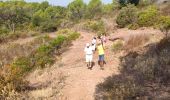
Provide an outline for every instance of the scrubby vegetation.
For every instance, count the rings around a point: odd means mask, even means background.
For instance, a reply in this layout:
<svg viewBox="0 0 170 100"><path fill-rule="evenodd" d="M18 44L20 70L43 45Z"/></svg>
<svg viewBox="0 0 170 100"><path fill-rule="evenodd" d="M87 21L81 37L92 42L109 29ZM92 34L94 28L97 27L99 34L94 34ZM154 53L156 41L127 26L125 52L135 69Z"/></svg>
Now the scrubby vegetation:
<svg viewBox="0 0 170 100"><path fill-rule="evenodd" d="M113 52L116 52L121 50L122 48L123 50L123 44L124 46L123 41L119 40L118 40L116 41L112 44L112 48L111 48Z"/></svg>
<svg viewBox="0 0 170 100"><path fill-rule="evenodd" d="M160 29L165 35L167 38L170 28L170 16L161 16L159 20L160 24L159 25Z"/></svg>
<svg viewBox="0 0 170 100"><path fill-rule="evenodd" d="M154 26L154 23L155 25L158 20L159 15L158 12L157 8L154 6L149 6L147 9L139 13L138 24L141 26L147 26L145 27L150 26Z"/></svg>
<svg viewBox="0 0 170 100"><path fill-rule="evenodd" d="M138 16L137 13L137 8L133 5L127 5L127 6L122 8L118 16L117 17L116 21L119 27L126 27L128 25L132 24L132 25L137 23L137 19L138 21L137 16Z"/></svg>
<svg viewBox="0 0 170 100"><path fill-rule="evenodd" d="M64 7L52 6L47 2L42 2L41 4L37 3L27 3L24 1L10 1L2 2L1 0L0 5L0 42L3 42L4 40L11 39L17 39L15 38L30 36L29 31L34 31L47 32L56 31L62 22L62 21L65 16L65 14L66 12Z"/></svg>
<svg viewBox="0 0 170 100"><path fill-rule="evenodd" d="M140 10L140 6L144 3L151 4L151 0L148 1L144 0L119 0L119 2L113 0L113 3L109 4L104 4L99 0L91 0L88 5L84 3L83 0L76 0L72 2L66 7L56 6L51 6L48 2L36 3L28 3L24 1L12 1L0 2L0 21L0 42L3 42L10 39L24 38L30 36L31 36L38 32L52 32L64 27L65 28L72 26L82 20L86 20L93 19L96 21L88 21L86 25L94 31L98 30L99 32L96 33L102 34L106 31L103 28L103 22L101 21L97 21L99 20L104 16L110 16L117 15L117 13L119 13L116 21L119 27L127 27L131 29L136 29L140 27L145 27L158 25L160 23L156 21L158 20L162 11L159 11L157 7L155 6L150 6L145 9ZM165 10L168 7L164 7ZM147 6L149 5L144 5ZM166 16L168 15L163 15Z"/></svg>
<svg viewBox="0 0 170 100"><path fill-rule="evenodd" d="M170 73L169 60L169 42L170 44L169 38L166 38L162 40L161 39L160 43L154 44L152 44L152 46L145 47L146 51L140 52L131 52L129 53L125 56L121 57L121 66L120 68L121 74L116 76L108 77L106 81L102 83L97 86L96 95L96 100L100 99L104 99L129 100L145 100L143 99L149 100L147 99L156 100L167 100L169 97L169 95L163 95L169 92L170 91L169 87L170 77L169 79Z"/></svg>
<svg viewBox="0 0 170 100"><path fill-rule="evenodd" d="M114 24L115 29L122 28L137 29L143 27L153 27L161 30L165 34L165 38L158 43L154 44L150 44L142 49L143 52L132 51L125 56L120 58L121 62L120 68L121 74L116 76L109 77L106 81L98 85L96 89L96 100L102 99L111 100L142 100L151 99L155 100L160 99L168 99L168 95L160 96L170 91L169 86L170 79L169 58L170 54L168 51L170 50L169 46L170 42L169 33L170 27L169 4L162 6L153 4L153 0L113 0L113 3L109 4L104 4L99 0L92 0L87 4L82 1L84 0L75 0L65 7L51 5L46 1L39 3L28 3L22 0L11 0L7 1L0 1L0 44L21 38L31 37L43 33L56 32L58 38L51 38L48 36L40 36L30 43L22 44L14 44L10 45L5 48L0 48L0 99L19 99L22 95L19 93L28 89L28 82L24 79L26 75L32 71L39 68L40 69L49 67L57 60L56 57L63 53L71 43L75 39L79 38L80 34L72 29L75 25L83 23L83 29L97 34L95 35L109 34L107 30L116 31L106 27L104 19L110 18L116 21L110 23ZM114 42L111 48L114 52L126 49L127 52L148 40L148 35L143 34L138 36L136 35L133 37L125 44L121 41Z"/></svg>
<svg viewBox="0 0 170 100"><path fill-rule="evenodd" d="M79 33L70 31L72 33L68 33L67 36L62 35L56 36L58 37L54 39L47 37L39 38L32 43L30 43L26 46L18 45L18 49L22 48L21 49L20 53L18 54L10 54L9 52L3 57L7 59L6 60L3 59L1 63L2 63L0 73L0 97L2 99L8 98L9 97L10 99L14 99L15 95L12 96L12 98L10 93L16 93L25 90L27 87L27 82L25 82L24 77L29 72L34 69L39 68L43 68L49 66L54 63L54 62L56 59L55 57L59 55L63 52L64 52L64 48L65 48L70 45L71 41L76 39L78 38L80 34ZM14 49L8 49L12 51ZM26 50L22 51L24 48ZM6 57L10 57L11 58L6 58ZM22 55L18 55L21 54L22 52ZM4 50L3 54L5 52Z"/></svg>
<svg viewBox="0 0 170 100"><path fill-rule="evenodd" d="M95 21L87 21L84 25L85 29L90 31L93 32L97 33L97 35L106 34L105 26L104 25L103 21L99 20L101 21L97 21L93 20Z"/></svg>
<svg viewBox="0 0 170 100"><path fill-rule="evenodd" d="M9 45L5 48L1 48L0 51L0 55L3 55L1 56L0 57L0 63L1 63L0 67L4 67L2 66L9 64L12 60L13 62L14 58L26 56L31 54L31 52L35 51L38 47L44 43L48 42L48 41L52 39L47 36L41 36L36 38L33 40L33 41L24 45L18 44L11 44Z"/></svg>
<svg viewBox="0 0 170 100"><path fill-rule="evenodd" d="M131 29L136 29L140 27L155 27L159 29L163 32L165 33L165 38L163 39L158 43L153 44L149 44L149 45L134 51L130 51L127 55L125 55L120 58L121 62L120 67L120 75L113 76L109 77L102 83L97 86L96 91L96 100L102 99L111 100L161 100L165 100L169 98L169 96L168 92L170 91L169 87L169 81L170 83L169 77L170 75L169 70L169 52L168 54L169 48L169 29L169 16L165 15L161 15L160 11L157 6L148 6L144 9L139 11L139 10L140 9L135 6L131 5L127 5L121 9L116 20L119 27L127 27ZM126 46L129 46L128 50L133 48L142 43L144 43L142 41L148 41L147 34L142 34L145 36L139 36L141 37L136 36L129 41L128 41L126 45L125 46L127 52L127 50ZM119 48L119 43L117 44L116 43L112 46L113 50ZM132 44L130 45L127 44Z"/></svg>
<svg viewBox="0 0 170 100"><path fill-rule="evenodd" d="M165 27L164 28L168 26L169 24L168 25L169 20L169 16L167 16L161 15L160 11L157 6L148 6L146 9L142 10L138 10L140 9L133 5L128 5L124 7L120 10L120 12L117 17L116 21L118 25L118 27L122 28L127 27L130 29L136 29L142 27L154 27L160 29L161 27ZM164 22L164 26L163 24L162 22Z"/></svg>
<svg viewBox="0 0 170 100"><path fill-rule="evenodd" d="M169 29L170 31L169 24L169 15L167 14L159 13L164 11L161 11L157 5L151 5L150 6L151 2L147 2L147 3L142 2L145 6L147 8L141 9L140 6L142 5L136 6L132 5L124 4L119 13L116 20L118 25L118 27L127 27L131 29L136 29L142 27L153 27L161 30L165 35L165 36L161 41L157 43L153 43L141 48L136 48L136 50L128 52L127 51L136 47L145 41L148 41L148 37L147 34L143 34L143 36L139 35L141 36L136 35L126 43L124 48L122 49L125 49L127 54L120 57L120 75L114 75L110 77L109 77L102 83L98 84L96 88L95 99L97 100L101 99L102 100L168 100L169 98L169 93L170 89L169 82L170 82L169 78L170 74L169 60L169 53L168 53L170 44L169 39ZM112 47L112 51L118 50L121 46L120 44L115 42Z"/></svg>

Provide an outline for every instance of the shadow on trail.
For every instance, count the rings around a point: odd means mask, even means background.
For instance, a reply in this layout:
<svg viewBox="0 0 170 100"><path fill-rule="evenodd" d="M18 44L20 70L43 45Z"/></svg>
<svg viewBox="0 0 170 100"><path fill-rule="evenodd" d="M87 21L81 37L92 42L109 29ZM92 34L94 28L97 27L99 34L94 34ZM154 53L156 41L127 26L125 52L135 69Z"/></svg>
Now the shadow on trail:
<svg viewBox="0 0 170 100"><path fill-rule="evenodd" d="M120 74L115 76L115 75L106 78L104 82L99 84L96 86L95 95L95 100L168 100L170 97L170 68L170 38L166 38L162 40L160 41L162 42L155 44L151 44L145 47L145 49L141 51L131 52L127 54L127 55L120 58L121 62L120 67Z"/></svg>

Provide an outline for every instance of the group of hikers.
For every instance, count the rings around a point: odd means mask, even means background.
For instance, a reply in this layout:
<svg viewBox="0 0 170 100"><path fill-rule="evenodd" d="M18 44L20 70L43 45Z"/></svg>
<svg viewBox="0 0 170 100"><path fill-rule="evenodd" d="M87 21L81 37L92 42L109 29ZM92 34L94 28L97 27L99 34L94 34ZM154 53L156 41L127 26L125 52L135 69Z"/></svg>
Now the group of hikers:
<svg viewBox="0 0 170 100"><path fill-rule="evenodd" d="M84 49L86 61L88 69L92 69L94 65L93 58L93 53L94 55L97 50L98 52L98 58L99 56L98 61L98 65L100 66L101 70L104 70L104 64L106 64L104 57L104 53L105 55L104 50L104 43L106 43L106 37L104 36L100 36L96 38L97 37L93 37L92 41L90 42L92 43L87 43L85 49Z"/></svg>

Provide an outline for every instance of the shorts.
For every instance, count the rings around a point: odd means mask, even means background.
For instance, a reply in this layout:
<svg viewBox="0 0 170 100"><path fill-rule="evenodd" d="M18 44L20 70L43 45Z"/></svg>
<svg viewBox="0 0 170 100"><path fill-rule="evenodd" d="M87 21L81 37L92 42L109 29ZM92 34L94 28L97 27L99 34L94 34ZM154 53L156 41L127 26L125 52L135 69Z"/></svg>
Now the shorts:
<svg viewBox="0 0 170 100"><path fill-rule="evenodd" d="M93 57L92 54L90 55L86 55L86 62L92 62Z"/></svg>
<svg viewBox="0 0 170 100"><path fill-rule="evenodd" d="M104 53L103 55L99 55L99 61L104 61Z"/></svg>

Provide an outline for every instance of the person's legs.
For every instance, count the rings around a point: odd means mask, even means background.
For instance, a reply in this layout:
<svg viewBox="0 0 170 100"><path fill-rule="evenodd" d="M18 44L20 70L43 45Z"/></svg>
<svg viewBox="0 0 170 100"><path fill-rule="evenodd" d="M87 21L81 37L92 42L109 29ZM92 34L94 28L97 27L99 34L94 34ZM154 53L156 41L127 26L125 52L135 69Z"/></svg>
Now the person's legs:
<svg viewBox="0 0 170 100"><path fill-rule="evenodd" d="M103 71L104 67L103 69L104 65L104 55L100 55L99 58L100 63L100 67Z"/></svg>
<svg viewBox="0 0 170 100"><path fill-rule="evenodd" d="M90 60L89 62L88 65L89 63L88 70L90 68L91 64Z"/></svg>
<svg viewBox="0 0 170 100"><path fill-rule="evenodd" d="M86 62L88 68L89 66L89 58L87 54L86 56Z"/></svg>
<svg viewBox="0 0 170 100"><path fill-rule="evenodd" d="M99 65L102 70L102 55L99 55Z"/></svg>
<svg viewBox="0 0 170 100"><path fill-rule="evenodd" d="M104 57L104 53L102 56L103 68L104 66L104 64L106 64Z"/></svg>
<svg viewBox="0 0 170 100"><path fill-rule="evenodd" d="M90 63L89 64L89 69L93 68L92 67L93 55L90 55L89 58Z"/></svg>
<svg viewBox="0 0 170 100"><path fill-rule="evenodd" d="M101 60L101 56L99 55L98 65L101 66L101 62L100 64Z"/></svg>
<svg viewBox="0 0 170 100"><path fill-rule="evenodd" d="M102 60L100 63L100 67L103 71L104 69L103 65L104 66L103 61Z"/></svg>
<svg viewBox="0 0 170 100"><path fill-rule="evenodd" d="M87 62L87 67L89 67L89 62Z"/></svg>

